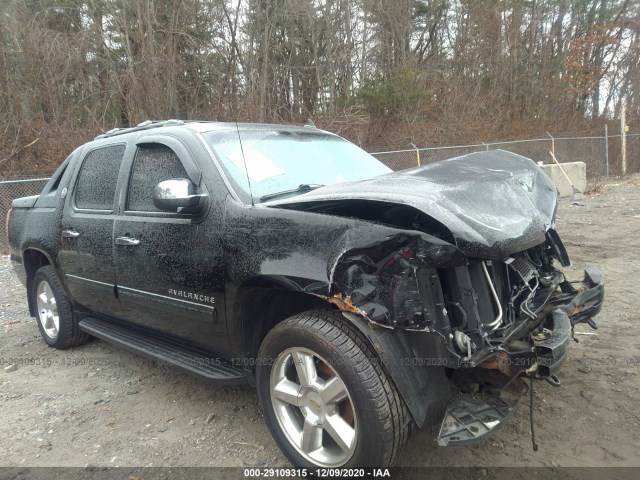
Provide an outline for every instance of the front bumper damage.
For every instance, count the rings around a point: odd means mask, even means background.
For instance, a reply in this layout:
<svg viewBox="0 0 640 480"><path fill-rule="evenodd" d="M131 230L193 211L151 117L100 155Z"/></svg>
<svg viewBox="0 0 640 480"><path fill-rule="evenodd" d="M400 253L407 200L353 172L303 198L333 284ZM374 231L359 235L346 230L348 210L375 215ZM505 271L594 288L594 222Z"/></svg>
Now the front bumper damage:
<svg viewBox="0 0 640 480"><path fill-rule="evenodd" d="M468 246L463 250L440 238L416 232L405 232L386 236L382 241L357 240L354 236L342 243L328 269L329 289L317 295L337 307L369 340L396 384L417 426L441 424L440 445L466 444L481 440L499 427L512 411L517 399L529 392L534 380L545 380L554 385L560 385L556 373L566 356L574 327L581 322L597 328L593 318L601 309L604 297L603 275L594 267L588 268L582 281L571 282L553 265L557 262L565 268L571 264L558 234L551 228L545 234L544 241L519 251L504 250L483 258L475 256L476 250ZM450 390L455 390L464 395L452 403Z"/></svg>
<svg viewBox="0 0 640 480"><path fill-rule="evenodd" d="M535 332L530 333L530 348L515 353L505 352L497 355L494 359L483 362L480 367L498 370L509 377L506 383L495 389L494 393L501 393L519 383L520 388L511 388L513 401L506 401L500 396L490 393L477 398L470 395L462 395L448 407L441 425L438 440L440 446L470 445L481 441L498 429L509 416L520 399L534 385L521 383L523 378L544 379L555 386L559 386L560 382L556 374L566 357L569 344L573 336L574 327L580 323L585 323L595 329L599 328L592 318L600 312L604 299L604 279L602 274L595 266L586 269L580 289L561 294L557 298L551 299ZM566 282L564 289L573 289Z"/></svg>
<svg viewBox="0 0 640 480"><path fill-rule="evenodd" d="M589 267L585 272L585 276L582 282L583 290L575 294L571 301L558 306L551 311L549 318L551 328L543 330L539 336L533 336L534 349L537 363L537 374L541 377L552 377L559 368L565 358L570 340L573 336L574 327L580 323L586 323L594 329L599 328L592 318L600 312L604 299L604 279L602 273L595 267Z"/></svg>

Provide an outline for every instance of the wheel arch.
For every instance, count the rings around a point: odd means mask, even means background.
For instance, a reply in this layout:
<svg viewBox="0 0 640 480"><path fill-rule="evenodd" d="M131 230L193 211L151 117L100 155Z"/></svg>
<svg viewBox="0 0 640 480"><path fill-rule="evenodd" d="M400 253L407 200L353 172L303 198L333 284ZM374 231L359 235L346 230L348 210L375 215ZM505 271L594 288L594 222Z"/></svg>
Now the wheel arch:
<svg viewBox="0 0 640 480"><path fill-rule="evenodd" d="M345 323L355 329L372 348L385 370L398 389L418 427L437 424L442 418L450 399L449 383L444 366L437 360L449 358L446 348L438 334L380 327L343 307L341 303L321 294L320 282L309 281L307 288L302 288L300 279L260 276L243 283L236 292L233 310L234 317L229 324L240 326L234 335L236 339L235 352L242 352L241 357L246 360L245 373L250 384L255 384L255 361L261 344L268 332L280 322L296 314L315 309L331 309L340 313Z"/></svg>
<svg viewBox="0 0 640 480"><path fill-rule="evenodd" d="M262 341L269 331L279 323L287 318L299 313L310 310L331 307L329 303L319 296L301 286L301 279L294 280L285 276L278 276L260 275L247 280L235 290L230 308L229 337L231 348L234 355L248 361L243 364L250 384L254 384L255 364L251 361L256 359ZM304 283L313 288L323 289L322 283L309 280Z"/></svg>

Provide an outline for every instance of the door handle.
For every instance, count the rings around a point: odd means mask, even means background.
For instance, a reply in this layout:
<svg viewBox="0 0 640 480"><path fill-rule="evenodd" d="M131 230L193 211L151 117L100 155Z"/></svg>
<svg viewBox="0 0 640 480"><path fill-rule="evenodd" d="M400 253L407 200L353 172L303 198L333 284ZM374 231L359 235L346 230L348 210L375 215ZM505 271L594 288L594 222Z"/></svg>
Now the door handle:
<svg viewBox="0 0 640 480"><path fill-rule="evenodd" d="M62 237L65 238L76 238L80 236L80 233L76 231L72 230L63 230L62 233Z"/></svg>
<svg viewBox="0 0 640 480"><path fill-rule="evenodd" d="M129 246L135 246L140 245L141 241L137 239L130 237L125 236L121 237L117 237L115 241L116 245Z"/></svg>

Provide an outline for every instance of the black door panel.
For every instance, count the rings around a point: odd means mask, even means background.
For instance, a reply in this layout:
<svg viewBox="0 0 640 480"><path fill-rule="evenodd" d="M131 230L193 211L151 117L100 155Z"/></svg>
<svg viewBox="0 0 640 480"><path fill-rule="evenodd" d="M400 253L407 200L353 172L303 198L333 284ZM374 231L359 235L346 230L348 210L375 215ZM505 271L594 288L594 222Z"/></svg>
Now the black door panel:
<svg viewBox="0 0 640 480"><path fill-rule="evenodd" d="M161 181L176 178L188 178L179 158L171 149L164 145L146 145L138 147L129 183L128 194L124 213L117 217L114 228L115 263L117 273L118 293L122 310L121 315L125 320L202 346L215 352L218 345L226 344L226 330L218 318L223 312L223 295L222 218L216 216L206 217L206 211L200 216L182 215L159 211L152 203L153 188ZM204 185L198 185L199 194L206 192Z"/></svg>
<svg viewBox="0 0 640 480"><path fill-rule="evenodd" d="M191 224L190 220L124 215L116 220L115 237L124 236L137 239L140 243L135 246L116 246L116 267L118 274L118 290L123 316L126 320L198 343L204 346L214 346L217 338L224 333L218 326L216 308L223 303L222 291L223 287L221 248L217 249L211 241L216 235L201 224Z"/></svg>
<svg viewBox="0 0 640 480"><path fill-rule="evenodd" d="M113 249L114 203L117 178L125 151L125 145L113 145L91 150L86 155L73 184L73 188L66 200L60 230L60 245L58 258L63 276L72 298L77 303L91 310L109 315L118 315L119 303L115 294L116 274L113 262Z"/></svg>

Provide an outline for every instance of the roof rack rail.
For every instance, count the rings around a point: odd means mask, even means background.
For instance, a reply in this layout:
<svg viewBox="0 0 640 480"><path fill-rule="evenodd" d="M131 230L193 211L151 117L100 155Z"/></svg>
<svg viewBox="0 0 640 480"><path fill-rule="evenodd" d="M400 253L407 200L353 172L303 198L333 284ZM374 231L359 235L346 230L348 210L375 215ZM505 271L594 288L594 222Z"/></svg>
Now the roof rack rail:
<svg viewBox="0 0 640 480"><path fill-rule="evenodd" d="M134 127L118 128L114 128L106 132L95 137L96 140L132 132L145 130L167 126L173 126L184 125L187 123L183 120L175 119L170 119L168 120L147 120L140 123Z"/></svg>

